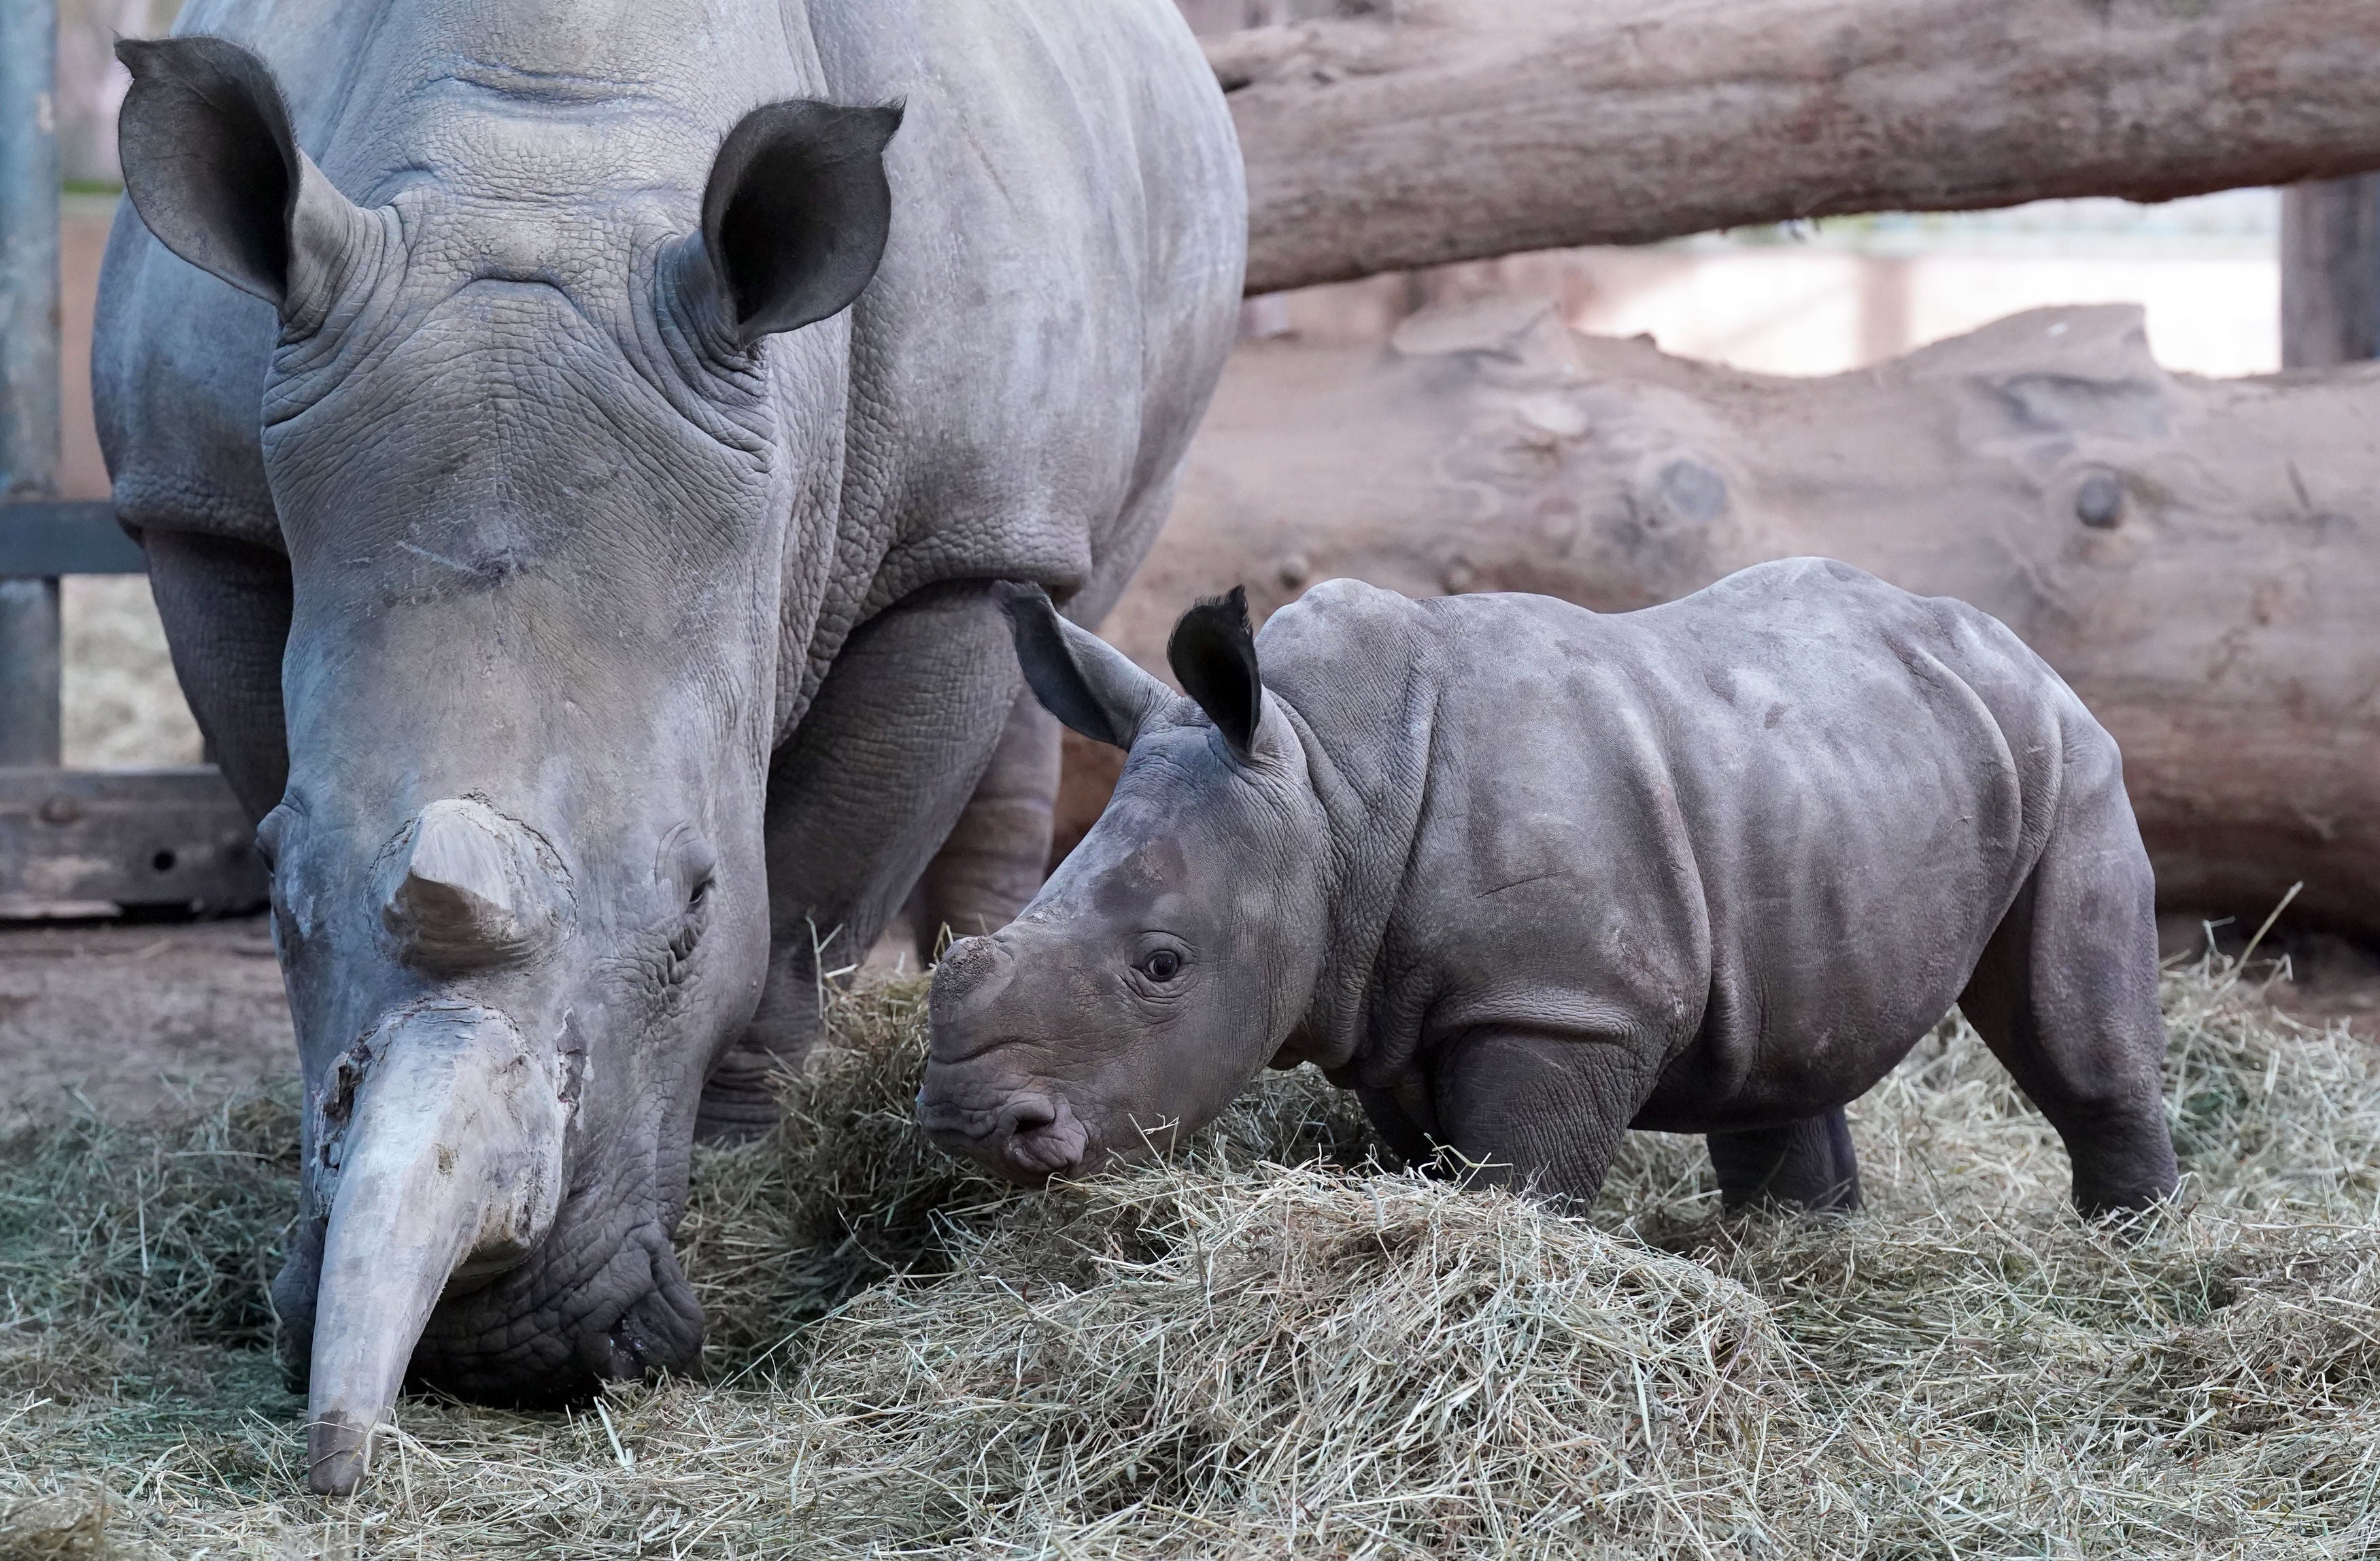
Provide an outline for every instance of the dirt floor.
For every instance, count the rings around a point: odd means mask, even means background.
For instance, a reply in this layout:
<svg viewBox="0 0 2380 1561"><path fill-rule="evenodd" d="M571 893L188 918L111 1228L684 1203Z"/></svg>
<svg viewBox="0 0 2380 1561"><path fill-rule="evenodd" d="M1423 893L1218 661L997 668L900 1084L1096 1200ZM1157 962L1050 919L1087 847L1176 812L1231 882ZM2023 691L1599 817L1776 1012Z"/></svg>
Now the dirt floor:
<svg viewBox="0 0 2380 1561"><path fill-rule="evenodd" d="M183 1096L296 1068L291 1023L265 918L208 921L0 924L0 1117L56 1114L87 1102L114 1112L140 1111Z"/></svg>
<svg viewBox="0 0 2380 1561"><path fill-rule="evenodd" d="M2287 1015L2315 1025L2340 1018L2365 1040L2380 1043L2380 950L2327 933L2276 927L2254 949L2254 977L2270 982L2267 994L2274 1005ZM2219 919L2210 926L2204 919L2168 914L2159 917L2162 951L2168 959L2204 952L2211 936L2216 951L2232 957L2242 953L2262 919Z"/></svg>
<svg viewBox="0 0 2380 1561"><path fill-rule="evenodd" d="M205 921L0 923L0 1120L51 1115L86 1102L115 1114L135 1112L295 1068L294 1039L265 917ZM2333 937L2303 933L2267 936L2256 952L2257 976L2273 978L2268 995L2284 1012L2313 1023L2343 1018L2362 1037L2380 1043L2380 955ZM2167 917L2161 928L2168 956L2203 949L2206 933L2197 918ZM2234 921L2216 926L2216 947L2236 956L2255 929ZM879 962L890 969L893 949L888 942Z"/></svg>

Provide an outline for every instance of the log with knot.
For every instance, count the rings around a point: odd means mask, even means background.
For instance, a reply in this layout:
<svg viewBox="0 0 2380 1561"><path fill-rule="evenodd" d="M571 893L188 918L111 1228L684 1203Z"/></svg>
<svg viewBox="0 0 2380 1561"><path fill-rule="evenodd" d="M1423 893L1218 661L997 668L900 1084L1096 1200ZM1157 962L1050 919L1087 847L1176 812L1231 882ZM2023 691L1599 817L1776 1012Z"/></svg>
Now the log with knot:
<svg viewBox="0 0 2380 1561"><path fill-rule="evenodd" d="M1536 591L1614 612L1677 597L1751 562L1802 554L1835 555L1919 592L1962 597L2004 619L2070 681L2123 746L2127 778L2168 908L2262 912L2302 879L2294 915L2367 935L2380 931L2380 364L2232 381L2168 373L2151 358L2138 309L2111 306L2034 311L1869 369L1811 381L1755 375L1569 331L1542 301L1503 299L1413 316L1386 348L1321 349L1286 341L1243 344L1194 448L1172 519L1104 632L1155 671L1173 616L1195 598L1245 581L1260 614L1322 579L1345 574L1415 594L1481 590ZM1102 755L1073 749L1063 812L1078 834L1113 772Z"/></svg>

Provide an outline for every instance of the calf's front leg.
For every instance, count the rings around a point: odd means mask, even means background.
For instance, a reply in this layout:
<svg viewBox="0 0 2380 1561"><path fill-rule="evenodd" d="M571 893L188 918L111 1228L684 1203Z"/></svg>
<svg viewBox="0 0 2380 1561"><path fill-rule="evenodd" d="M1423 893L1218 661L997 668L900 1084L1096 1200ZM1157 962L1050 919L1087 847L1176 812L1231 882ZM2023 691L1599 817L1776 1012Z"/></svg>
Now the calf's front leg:
<svg viewBox="0 0 2380 1561"><path fill-rule="evenodd" d="M1433 1079L1439 1140L1471 1165L1474 1182L1512 1186L1562 1207L1583 1208L1597 1193L1629 1124L1650 1092L1655 1074L1643 1059L1653 1050L1623 1038L1585 1037L1485 1026L1467 1032L1450 1052Z"/></svg>
<svg viewBox="0 0 2380 1561"><path fill-rule="evenodd" d="M1709 1133L1706 1140L1720 1186L1723 1207L1730 1211L1764 1203L1845 1213L1860 1207L1861 1196L1857 1166L1845 1113L1840 1106L1831 1112L1773 1128Z"/></svg>

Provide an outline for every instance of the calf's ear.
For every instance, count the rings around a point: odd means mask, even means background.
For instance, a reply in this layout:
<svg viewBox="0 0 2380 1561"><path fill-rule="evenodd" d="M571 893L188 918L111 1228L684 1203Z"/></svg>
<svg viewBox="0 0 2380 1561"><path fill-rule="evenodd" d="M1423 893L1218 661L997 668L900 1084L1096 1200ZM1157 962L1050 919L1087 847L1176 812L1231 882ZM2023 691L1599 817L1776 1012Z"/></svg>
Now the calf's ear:
<svg viewBox="0 0 2380 1561"><path fill-rule="evenodd" d="M147 227L170 251L219 278L277 306L286 319L337 271L371 220L336 190L296 145L285 104L268 66L253 53L223 38L190 36L150 41L119 39L115 52L134 78L119 116L119 151L128 196Z"/></svg>
<svg viewBox="0 0 2380 1561"><path fill-rule="evenodd" d="M726 298L731 335L739 347L832 316L852 303L876 274L889 233L891 196L883 164L883 150L903 119L902 107L847 107L812 100L788 100L752 110L731 130L715 159L702 201L702 243Z"/></svg>
<svg viewBox="0 0 2380 1561"><path fill-rule="evenodd" d="M994 589L1011 620L1015 646L1028 686L1044 707L1068 727L1091 739L1129 750L1145 721L1176 698L1163 684L1100 639L1062 617L1041 587L1003 582Z"/></svg>
<svg viewBox="0 0 2380 1561"><path fill-rule="evenodd" d="M1179 618L1168 642L1168 662L1182 688L1219 728L1235 758L1248 762L1262 711L1262 689L1244 587L1234 586L1225 596L1199 602Z"/></svg>

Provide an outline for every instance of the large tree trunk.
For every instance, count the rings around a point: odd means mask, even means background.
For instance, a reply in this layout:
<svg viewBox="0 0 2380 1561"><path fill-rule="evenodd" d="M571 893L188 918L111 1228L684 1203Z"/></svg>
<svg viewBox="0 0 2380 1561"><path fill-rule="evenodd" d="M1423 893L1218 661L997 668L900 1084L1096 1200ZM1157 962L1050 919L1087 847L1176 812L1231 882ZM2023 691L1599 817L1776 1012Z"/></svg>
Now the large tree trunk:
<svg viewBox="0 0 2380 1561"><path fill-rule="evenodd" d="M2380 933L2380 365L2231 382L2166 373L2149 355L2137 309L2109 306L2028 312L1874 369L1814 381L1764 377L1662 355L1648 344L1577 336L1542 305L1509 299L1413 317L1388 349L1320 350L1281 342L1243 344L1194 448L1173 518L1105 632L1154 670L1173 616L1194 598L1244 581L1262 613L1319 579L1347 574L1415 594L1488 589L1539 591L1613 612L1676 597L1750 562L1805 553L1840 556L1914 591L1962 597L2006 620L2070 680L2124 747L2128 780L2168 908L2261 911L2302 878L2298 911L2347 930ZM1066 811L1075 830L1103 798L1099 757L1075 747Z"/></svg>
<svg viewBox="0 0 2380 1561"><path fill-rule="evenodd" d="M1961 210L2086 194L2155 201L2219 189L2345 176L2380 167L2380 7L2371 0L1342 0L1354 16L1211 37L1208 54L1229 93L1248 165L1251 219L1248 289L1254 293L1534 249L1648 241L1733 226L1878 210Z"/></svg>

